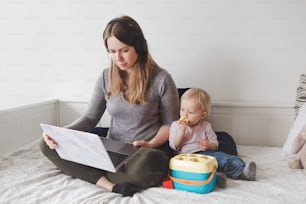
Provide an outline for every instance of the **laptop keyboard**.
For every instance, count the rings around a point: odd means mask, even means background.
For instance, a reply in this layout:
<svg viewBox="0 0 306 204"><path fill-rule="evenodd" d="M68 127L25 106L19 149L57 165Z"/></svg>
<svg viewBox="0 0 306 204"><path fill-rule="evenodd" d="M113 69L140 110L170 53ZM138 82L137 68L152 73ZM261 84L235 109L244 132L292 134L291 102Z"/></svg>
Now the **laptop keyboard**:
<svg viewBox="0 0 306 204"><path fill-rule="evenodd" d="M110 158L112 161L114 166L117 167L127 156L128 155L124 155L119 153L108 151L108 153L110 157Z"/></svg>

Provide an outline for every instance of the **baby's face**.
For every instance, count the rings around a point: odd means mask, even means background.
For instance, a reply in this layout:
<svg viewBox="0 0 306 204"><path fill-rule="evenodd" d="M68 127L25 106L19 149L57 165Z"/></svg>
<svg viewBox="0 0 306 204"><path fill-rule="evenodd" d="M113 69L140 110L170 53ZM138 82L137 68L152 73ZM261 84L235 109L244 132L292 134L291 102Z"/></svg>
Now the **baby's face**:
<svg viewBox="0 0 306 204"><path fill-rule="evenodd" d="M187 125L192 126L198 124L199 121L205 118L206 112L202 110L197 100L193 99L183 99L182 101L181 99L180 117L185 117L189 119L189 124Z"/></svg>

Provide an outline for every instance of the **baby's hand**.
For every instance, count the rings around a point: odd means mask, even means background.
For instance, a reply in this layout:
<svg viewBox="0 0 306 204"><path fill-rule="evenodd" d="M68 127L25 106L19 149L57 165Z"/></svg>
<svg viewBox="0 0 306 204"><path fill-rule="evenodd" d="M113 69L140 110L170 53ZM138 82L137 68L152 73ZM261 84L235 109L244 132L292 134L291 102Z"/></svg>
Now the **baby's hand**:
<svg viewBox="0 0 306 204"><path fill-rule="evenodd" d="M208 145L209 141L206 139L205 139L200 142L200 146L201 150L205 151L208 150Z"/></svg>
<svg viewBox="0 0 306 204"><path fill-rule="evenodd" d="M189 119L185 116L182 116L178 121L178 123L180 127L181 130L184 131L185 131L189 123Z"/></svg>
<svg viewBox="0 0 306 204"><path fill-rule="evenodd" d="M188 124L189 123L189 119L185 116L181 116L183 117L180 117L179 122L181 124Z"/></svg>

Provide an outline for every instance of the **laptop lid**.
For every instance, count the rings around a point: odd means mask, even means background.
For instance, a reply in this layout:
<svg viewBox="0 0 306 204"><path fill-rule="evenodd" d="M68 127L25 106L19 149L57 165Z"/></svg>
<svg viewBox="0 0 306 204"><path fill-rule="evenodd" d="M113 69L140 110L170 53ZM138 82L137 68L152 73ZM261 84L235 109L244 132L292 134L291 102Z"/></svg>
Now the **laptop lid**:
<svg viewBox="0 0 306 204"><path fill-rule="evenodd" d="M43 131L47 133L57 144L56 150L60 157L64 159L78 163L112 172L116 172L116 171L124 162L127 158L135 153L139 148L134 147L132 144L115 141L105 138L101 139L98 135L86 132L69 129L41 123L40 125Z"/></svg>

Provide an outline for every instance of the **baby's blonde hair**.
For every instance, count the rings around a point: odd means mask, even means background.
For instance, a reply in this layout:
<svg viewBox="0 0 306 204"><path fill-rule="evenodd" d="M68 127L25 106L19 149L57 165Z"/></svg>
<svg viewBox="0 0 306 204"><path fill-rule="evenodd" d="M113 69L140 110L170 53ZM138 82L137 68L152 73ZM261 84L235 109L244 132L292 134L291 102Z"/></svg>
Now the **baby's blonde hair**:
<svg viewBox="0 0 306 204"><path fill-rule="evenodd" d="M205 90L198 88L191 88L184 92L184 93L181 98L181 100L188 99L192 98L197 100L200 107L203 111L207 112L207 116L209 116L211 112L211 100L210 96Z"/></svg>

